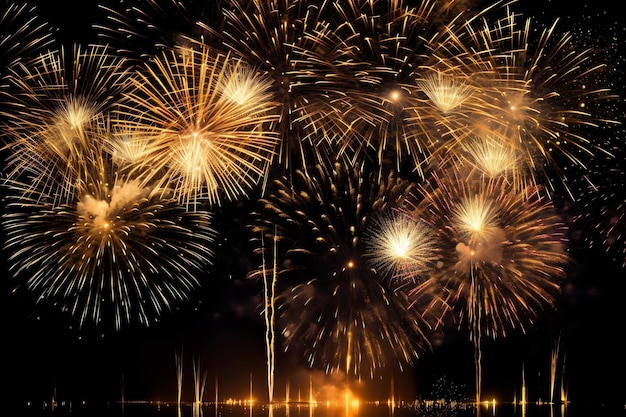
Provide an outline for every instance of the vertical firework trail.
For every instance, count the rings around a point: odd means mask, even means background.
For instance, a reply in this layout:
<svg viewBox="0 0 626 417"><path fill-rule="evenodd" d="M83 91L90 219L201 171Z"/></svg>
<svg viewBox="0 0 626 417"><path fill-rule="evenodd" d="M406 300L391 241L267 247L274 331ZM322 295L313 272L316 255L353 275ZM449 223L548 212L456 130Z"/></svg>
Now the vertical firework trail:
<svg viewBox="0 0 626 417"><path fill-rule="evenodd" d="M271 268L266 268L265 263L265 242L262 235L261 240L263 286L264 290L263 299L263 308L265 324L265 334L267 374L268 398L270 405L273 403L275 376L275 342L276 338L275 319L275 306L277 275L277 266L276 262L277 258L277 244L278 236L274 231L272 258L273 262Z"/></svg>

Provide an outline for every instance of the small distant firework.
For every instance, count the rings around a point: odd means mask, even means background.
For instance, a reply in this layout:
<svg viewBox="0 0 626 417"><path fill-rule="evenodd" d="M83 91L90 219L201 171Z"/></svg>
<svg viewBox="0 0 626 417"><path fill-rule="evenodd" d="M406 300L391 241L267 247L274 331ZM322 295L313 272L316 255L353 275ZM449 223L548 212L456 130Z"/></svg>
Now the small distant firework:
<svg viewBox="0 0 626 417"><path fill-rule="evenodd" d="M418 223L411 218L396 211L388 210L372 218L364 233L364 256L371 267L383 278L392 282L394 287L413 286L427 276L429 268L433 267L432 263L437 259L437 249L433 231L424 224Z"/></svg>
<svg viewBox="0 0 626 417"><path fill-rule="evenodd" d="M434 314L436 322L444 322L446 317L458 320L458 324L469 323L471 332L477 331L475 325L479 326L480 332L493 337L505 337L510 329L524 331L537 317L539 312L553 305L560 292L560 286L569 258L565 250L565 227L550 202L541 198L536 190L520 193L511 189L503 178L488 179L469 176L465 173L448 171L433 175L432 183L420 186L418 194L411 196L403 210L415 220L437 231L437 246L441 251L441 255L427 280L415 286L410 292L416 306L429 314Z"/></svg>
<svg viewBox="0 0 626 417"><path fill-rule="evenodd" d="M158 321L163 310L172 308L176 302L184 301L201 284L200 279L213 256L211 245L216 234L210 225L211 215L201 209L188 212L164 192L156 193L133 180L120 178L95 143L90 151L74 162L79 181L67 184L64 177L53 177L43 188L41 182L31 184L9 179L3 183L6 204L1 223L6 234L5 250L8 255L9 270L18 288L23 286L38 295L39 301L57 304L79 320L81 327L90 322L98 326L112 322L118 331L122 325L137 322L146 325ZM71 199L59 203L56 195L71 187Z"/></svg>
<svg viewBox="0 0 626 417"><path fill-rule="evenodd" d="M411 188L410 183L392 175L379 183L374 172L362 178L358 169L350 169L340 164L326 167L318 166L315 174L306 175L300 171L292 184L287 178L274 181L268 188L267 196L260 200L260 210L254 213L253 238L261 232L269 238L277 237L277 288L281 289L276 301L278 322L286 349L302 350L311 367L324 369L328 372L345 371L358 376L369 374L373 377L378 372L393 366L402 367L412 363L428 344L423 320L409 308L407 294L397 291L367 264L362 241L366 225L376 209L385 210L404 197L404 193ZM251 276L258 276L263 270L252 271Z"/></svg>
<svg viewBox="0 0 626 417"><path fill-rule="evenodd" d="M596 204L601 204L599 211L600 218L605 220L598 222L596 219L596 226L600 232L601 236L601 244L605 249L622 268L626 268L626 227L625 225L626 201L623 197L619 197L621 194L621 188L613 193L607 194L602 198L601 202L595 201ZM596 211L592 211L587 213L588 218L592 218L590 214Z"/></svg>
<svg viewBox="0 0 626 417"><path fill-rule="evenodd" d="M425 93L434 106L444 114L449 114L464 104L471 96L474 93L470 85L459 78L439 72L425 72L424 76L416 81L418 88Z"/></svg>
<svg viewBox="0 0 626 417"><path fill-rule="evenodd" d="M115 128L122 133L129 132L142 138L152 136L149 147L155 152L136 169L149 174L145 181L158 180L159 187L172 188L175 196L182 204L191 205L200 200L206 200L213 205L220 205L223 199L235 201L258 185L265 175L273 159L278 140L276 133L268 129L277 117L269 83L265 78L238 59L216 53L208 47L199 46L199 50L188 48L175 48L155 57L134 79L136 88L127 95L128 102L121 105L121 111L115 113L118 122Z"/></svg>

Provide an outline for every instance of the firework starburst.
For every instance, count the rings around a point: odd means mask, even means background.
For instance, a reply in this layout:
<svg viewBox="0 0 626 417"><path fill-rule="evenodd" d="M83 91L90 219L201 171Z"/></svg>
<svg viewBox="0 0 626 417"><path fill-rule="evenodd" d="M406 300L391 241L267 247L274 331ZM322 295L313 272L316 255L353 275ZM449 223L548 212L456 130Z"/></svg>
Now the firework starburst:
<svg viewBox="0 0 626 417"><path fill-rule="evenodd" d="M178 48L165 52L146 65L136 78L136 89L131 93L116 120L121 121L117 128L124 136L130 132L144 141L146 137L152 136L149 146L155 153L137 169L150 175L147 180L158 179L160 185L173 187L176 196L184 205L204 198L211 204L221 204L223 199L234 201L254 188L265 176L273 158L278 139L274 131L267 130L277 117L269 83L262 76L238 59L216 53L208 47L201 46L199 51L192 48Z"/></svg>
<svg viewBox="0 0 626 417"><path fill-rule="evenodd" d="M435 244L435 238L432 230L424 224L416 223L413 219L394 210L388 210L375 216L365 230L363 239L365 246L364 255L368 263L383 279L387 279L394 283L394 287L413 286L425 277L437 258L437 248Z"/></svg>
<svg viewBox="0 0 626 417"><path fill-rule="evenodd" d="M563 191L570 193L570 198L576 199L568 185L570 167L586 167L594 153L610 152L593 139L593 132L600 133L599 127L617 123L603 115L600 103L609 104L617 97L598 82L607 66L595 63L592 49L579 49L570 33L559 36L556 29L558 21L538 32L534 31L529 18L522 24L519 15L507 9L507 15L490 24L489 20L470 19L461 30L456 30L434 49L434 53L463 80L471 85L480 95L474 94L458 108L468 119L462 124L447 118L441 120L456 142L462 142L467 138L494 141L512 149L518 160L519 172L527 178L516 182L523 187L527 184L541 185L548 194Z"/></svg>
<svg viewBox="0 0 626 417"><path fill-rule="evenodd" d="M412 292L418 305L427 299L424 309L439 316L437 320L449 313L464 322L480 312L481 333L494 337L505 336L510 329L525 330L536 318L539 312L553 305L560 291L560 283L564 277L564 268L569 260L565 250L565 228L551 203L538 196L537 191L517 192L511 189L503 178L490 179L465 177L453 171L433 176L433 186L422 185L418 194L411 197L403 209L417 221L437 231L437 246L442 252L428 279L414 288Z"/></svg>

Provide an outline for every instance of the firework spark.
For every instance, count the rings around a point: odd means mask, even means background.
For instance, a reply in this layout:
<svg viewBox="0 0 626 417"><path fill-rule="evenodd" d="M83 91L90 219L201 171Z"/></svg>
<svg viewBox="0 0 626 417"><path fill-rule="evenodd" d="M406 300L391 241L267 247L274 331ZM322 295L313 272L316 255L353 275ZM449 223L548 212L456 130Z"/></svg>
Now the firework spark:
<svg viewBox="0 0 626 417"><path fill-rule="evenodd" d="M42 51L54 41L48 24L40 19L37 8L22 2L15 2L8 0L2 0L2 12L0 16L0 76L4 76L7 69L26 58L35 56L38 52Z"/></svg>
<svg viewBox="0 0 626 417"><path fill-rule="evenodd" d="M581 180L587 185L576 204L571 204L572 208L565 204L563 210L572 220L572 228L587 231L577 235L592 250L599 249L603 251L618 265L622 268L626 268L626 233L625 229L626 198L623 194L625 181L623 163L623 149L615 149L616 159L606 159L601 167L596 167Z"/></svg>
<svg viewBox="0 0 626 417"><path fill-rule="evenodd" d="M198 25L198 21L214 24L219 11L219 1L201 2L170 0L134 0L132 4L122 1L117 5L110 3L97 5L105 14L105 22L94 26L98 32L98 36L114 49L118 54L136 62L140 65L174 46L190 46L200 39L209 35Z"/></svg>

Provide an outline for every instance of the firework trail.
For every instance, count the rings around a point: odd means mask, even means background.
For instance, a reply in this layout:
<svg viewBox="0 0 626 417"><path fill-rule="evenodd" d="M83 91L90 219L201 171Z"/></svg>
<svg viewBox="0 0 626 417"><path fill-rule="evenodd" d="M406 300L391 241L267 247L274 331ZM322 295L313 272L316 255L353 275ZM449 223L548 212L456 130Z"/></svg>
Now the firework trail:
<svg viewBox="0 0 626 417"><path fill-rule="evenodd" d="M177 48L164 52L146 65L133 79L135 88L127 96L128 102L120 104L120 110L115 113L116 127L122 136L129 132L140 141L139 149L145 146L151 150L151 156L134 169L149 175L145 180L149 182L156 181L164 188L171 187L181 203L187 205L205 199L210 205L219 205L224 200L235 201L255 188L265 176L273 159L278 140L277 135L268 129L277 117L269 84L263 76L237 58L216 53L206 46L199 46L200 50L189 48Z"/></svg>
<svg viewBox="0 0 626 417"><path fill-rule="evenodd" d="M345 371L359 377L368 374L373 377L378 372L393 366L402 367L411 363L428 344L421 317L408 308L408 299L405 293L395 291L366 261L362 240L372 214L387 209L401 198L411 187L410 183L391 175L379 183L374 174L361 176L359 170L346 168L342 163L317 167L316 174L308 176L300 170L292 185L288 178L277 179L270 186L266 197L260 199L258 211L254 213L253 238L261 232L270 239L277 235L277 286L279 290L276 302L278 324L281 328L285 349L304 353L310 366L330 372ZM264 274L261 268L251 272L251 278Z"/></svg>
<svg viewBox="0 0 626 417"><path fill-rule="evenodd" d="M8 255L9 271L18 284L37 294L40 302L50 301L77 318L81 327L90 322L96 325L113 320L117 331L123 325L137 322L146 325L158 320L163 310L185 300L201 284L199 279L214 256L211 247L216 232L210 226L210 213L197 209L189 213L172 198L143 187L131 179L120 177L94 137L94 145L74 162L79 181L68 184L63 177L54 177L42 188L42 182L32 184L9 179L3 183L6 201L2 224L6 236L5 249ZM58 203L57 194L64 193L67 188L72 188L69 200Z"/></svg>
<svg viewBox="0 0 626 417"><path fill-rule="evenodd" d="M265 250L265 245L264 240L261 236L262 245L260 250L262 254L262 268L261 266L263 285L263 307L265 326L265 337L266 355L268 398L270 404L273 402L275 382L275 343L276 339L275 318L276 281L277 277L276 258L276 244L278 237L274 232L273 257L273 262L271 267L266 267ZM271 276L265 275L271 272Z"/></svg>

